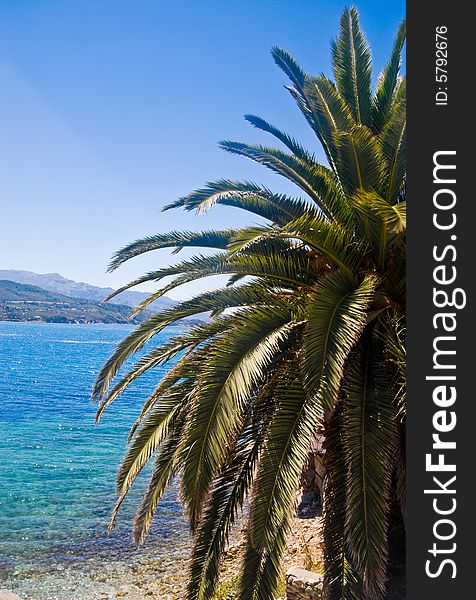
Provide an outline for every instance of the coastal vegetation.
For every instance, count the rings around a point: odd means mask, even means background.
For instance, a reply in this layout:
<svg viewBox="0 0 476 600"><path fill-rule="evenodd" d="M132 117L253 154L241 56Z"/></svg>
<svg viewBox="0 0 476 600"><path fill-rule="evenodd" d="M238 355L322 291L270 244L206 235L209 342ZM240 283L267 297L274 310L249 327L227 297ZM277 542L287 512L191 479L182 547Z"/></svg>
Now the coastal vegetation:
<svg viewBox="0 0 476 600"><path fill-rule="evenodd" d="M170 362L171 368L144 403L139 419L132 425L129 446L117 476L118 499L111 522L144 466L153 461L152 475L134 523L134 539L141 544L170 480L177 476L194 543L186 598L208 600L216 593L221 563L231 529L242 512L247 522L246 546L235 597L244 600L276 598L280 583L280 564L308 456L318 436L325 441L324 529L325 598L379 600L402 597L405 549L404 518L405 504L405 374L406 82L400 71L406 25L400 25L387 63L373 88L370 47L360 27L356 8L343 11L338 35L332 46L333 78L307 75L286 51L274 47L272 57L289 79L288 90L325 152L326 165L294 138L258 116L246 115L247 122L278 140L279 147L225 141L220 144L225 151L251 159L292 182L301 194L292 197L251 182L215 181L164 207L204 213L219 204L244 210L263 224L242 228L195 232L174 231L141 239L117 251L110 266L111 271L140 254L166 248L205 248L208 252L140 276L113 295L142 283L168 281L134 310L135 315L176 287L214 275L228 275L227 286L204 292L150 317L119 344L96 378L93 395L99 403L98 421L114 400L147 371ZM165 343L153 344L155 337L168 326L206 311L211 318L170 337ZM126 373L121 369L134 354L138 359Z"/></svg>
<svg viewBox="0 0 476 600"><path fill-rule="evenodd" d="M103 288L65 278L57 273L38 274L30 271L14 270L0 270L0 321L40 322L82 324L104 323L109 324L135 324L145 321L155 311L171 307L176 303L168 297L160 298L146 310L130 317L131 310L149 296L145 292L132 291L119 294L105 304L104 299L115 291L111 288Z"/></svg>
<svg viewBox="0 0 476 600"><path fill-rule="evenodd" d="M0 271L0 280L6 280L15 282L20 284L34 286L50 292L61 294L61 295L89 301L98 304L106 299L105 298L115 291L111 287L104 288L64 277L58 273L47 273L39 274L31 271L21 270L6 269ZM109 304L116 304L128 306L132 308L136 306L147 297L146 292L132 291L127 291L112 298ZM169 297L162 297L155 303L149 307L157 311L166 308L170 308L174 303Z"/></svg>
<svg viewBox="0 0 476 600"><path fill-rule="evenodd" d="M48 291L36 286L20 284L12 281L0 280L0 321L26 321L56 323L138 323L147 318L147 314L139 315L131 320L129 316L131 308L125 305L113 304L101 304L80 298L76 298Z"/></svg>

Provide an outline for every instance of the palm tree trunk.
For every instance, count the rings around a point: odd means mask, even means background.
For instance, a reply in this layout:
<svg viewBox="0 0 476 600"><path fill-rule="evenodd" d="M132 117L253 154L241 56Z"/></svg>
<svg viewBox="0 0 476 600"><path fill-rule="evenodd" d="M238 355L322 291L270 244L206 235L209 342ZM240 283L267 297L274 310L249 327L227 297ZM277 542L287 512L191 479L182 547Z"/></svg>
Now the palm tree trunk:
<svg viewBox="0 0 476 600"><path fill-rule="evenodd" d="M318 435L309 454L307 466L302 475L302 487L301 498L297 509L299 518L313 518L321 515L323 506L323 489L325 470L323 458L323 450L322 448L323 436Z"/></svg>

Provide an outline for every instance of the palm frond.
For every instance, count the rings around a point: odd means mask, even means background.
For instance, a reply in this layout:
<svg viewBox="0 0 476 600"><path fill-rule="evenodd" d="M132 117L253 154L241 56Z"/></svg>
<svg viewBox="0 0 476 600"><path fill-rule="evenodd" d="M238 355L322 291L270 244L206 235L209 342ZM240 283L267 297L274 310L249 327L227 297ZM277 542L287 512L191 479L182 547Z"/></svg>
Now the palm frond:
<svg viewBox="0 0 476 600"><path fill-rule="evenodd" d="M163 208L164 211L174 208L181 207L188 211L197 210L201 215L217 204L238 208L248 211L274 223L283 224L303 214L312 209L307 202L300 199L291 198L283 194L275 194L268 189L251 182L233 182L229 180L220 180L212 183L208 183L206 187L200 189L187 196L179 199Z"/></svg>
<svg viewBox="0 0 476 600"><path fill-rule="evenodd" d="M239 142L225 141L221 141L220 147L231 153L243 156L265 166L280 175L291 181L307 194L314 201L321 211L328 216L325 207L322 203L321 199L313 184L315 179L314 170L318 163L311 164L281 150L274 148L258 145L252 145Z"/></svg>
<svg viewBox="0 0 476 600"><path fill-rule="evenodd" d="M208 346L210 342L203 343L198 349L187 351L180 359L167 373L161 380L150 396L145 400L140 413L131 427L128 437L128 443L130 443L139 427L149 413L161 399L163 395L167 394L172 387L177 385L181 380L192 385L196 385L202 362L208 351Z"/></svg>
<svg viewBox="0 0 476 600"><path fill-rule="evenodd" d="M380 75L375 92L373 100L372 113L372 129L377 134L381 132L387 123L390 115L391 107L395 97L395 91L397 87L399 74L401 66L401 57L406 35L406 21L404 20L401 24L397 32L390 58L385 68Z"/></svg>
<svg viewBox="0 0 476 600"><path fill-rule="evenodd" d="M297 239L308 245L311 249L315 251L324 259L334 266L349 274L353 273L361 257L362 246L356 241L352 233L332 222L330 223L320 218L308 217L304 217L294 221L280 230L280 235L284 237L289 237Z"/></svg>
<svg viewBox="0 0 476 600"><path fill-rule="evenodd" d="M273 47L271 51L274 61L278 66L288 77L295 86L299 89L303 87L306 75L293 57L286 51L277 47Z"/></svg>
<svg viewBox="0 0 476 600"><path fill-rule="evenodd" d="M292 257L279 254L267 253L262 256L256 253L242 254L236 257L225 252L209 256L196 256L171 267L165 267L159 270L150 272L123 286L111 294L110 297L116 296L125 290L147 282L158 282L167 277L177 275L181 276L155 293L153 298L145 300L140 306L145 307L150 302L167 292L185 283L199 279L219 275L239 274L247 276L265 277L270 280L285 281L291 284L305 284L313 281L313 274L307 257ZM168 310L161 314L168 315Z"/></svg>
<svg viewBox="0 0 476 600"><path fill-rule="evenodd" d="M185 349L188 345L178 342L170 342L162 346L153 349L140 359L114 386L102 399L96 414L96 425L100 421L105 411L130 385L147 371L163 364L174 358L177 354Z"/></svg>
<svg viewBox="0 0 476 600"><path fill-rule="evenodd" d="M360 27L358 11L353 6L343 11L340 23L340 32L332 47L332 60L335 78L339 91L349 106L357 122L366 125L371 125L371 89L372 61L370 48Z"/></svg>
<svg viewBox="0 0 476 600"><path fill-rule="evenodd" d="M394 311L389 311L384 319L382 319L382 329L381 340L384 345L386 359L390 364L394 371L393 383L395 391L395 403L397 411L397 417L400 422L404 423L406 411L406 389L407 367L406 342L405 341L406 324L404 316L400 315Z"/></svg>
<svg viewBox="0 0 476 600"><path fill-rule="evenodd" d="M129 448L119 468L116 483L116 488L119 495L112 512L109 528L113 526L119 510L124 500L135 481L145 466L156 452L169 434L174 421L178 413L186 402L187 394L190 390L190 382L186 384L178 385L173 391L163 395L159 406L149 417L139 430L132 444Z"/></svg>
<svg viewBox="0 0 476 600"><path fill-rule="evenodd" d="M329 102L329 98L320 98L319 95L313 97L312 92L309 88L308 83L310 79L300 68L290 54L279 48L272 48L273 57L278 66L286 73L294 86L287 88L295 100L303 115L315 133L318 139L322 145L332 169L335 171L335 153L332 142L326 134L329 127L329 123L337 123L340 114L332 112L335 106L333 106L334 102Z"/></svg>
<svg viewBox="0 0 476 600"><path fill-rule="evenodd" d="M203 367L199 384L195 390L193 407L189 417L186 435L183 441L184 460L182 482L182 494L187 506L191 526L194 530L200 516L203 503L211 483L226 455L227 446L235 439L243 422L246 405L253 391L266 382L266 370L272 363L292 328L290 310L281 309L272 312L254 309L225 338L217 340Z"/></svg>
<svg viewBox="0 0 476 600"><path fill-rule="evenodd" d="M162 344L152 349L139 359L132 367L114 386L103 398L96 414L96 425L100 420L104 412L131 384L148 371L169 362L185 351L189 352L209 338L212 338L225 330L233 319L227 318L215 319L211 322L189 327L184 335L174 336ZM173 369L163 376L162 383L171 382L179 365L175 365ZM167 388L161 384L153 394L159 394ZM175 384L174 380L171 385Z"/></svg>
<svg viewBox="0 0 476 600"><path fill-rule="evenodd" d="M381 273L384 273L386 268L386 262L390 255L389 251L397 238L405 233L406 229L406 201L396 205L391 205L377 194L370 192L365 193L358 193L354 198L354 208L360 220L361 235L368 240L369 246L372 250L375 261Z"/></svg>
<svg viewBox="0 0 476 600"><path fill-rule="evenodd" d="M314 155L304 149L302 145L296 140L272 125L263 119L255 115L245 115L245 119L256 128L271 134L280 141L298 158L310 163L314 163L315 159Z"/></svg>
<svg viewBox="0 0 476 600"><path fill-rule="evenodd" d="M272 412L271 406L275 403L273 394L274 384L272 379L261 391L248 416L248 424L234 449L230 452L227 464L216 479L199 528L196 536L191 566L191 575L188 588L188 600L206 600L212 597L219 576L220 559L227 543L229 531L242 507L253 481L253 477L262 444Z"/></svg>
<svg viewBox="0 0 476 600"><path fill-rule="evenodd" d="M397 441L397 447L395 465L396 492L398 504L400 509L403 520L405 521L406 517L407 495L407 491L406 476L407 472L406 467L406 430L405 423L399 423L397 426L398 430Z"/></svg>
<svg viewBox="0 0 476 600"><path fill-rule="evenodd" d="M277 149L261 146L228 141L224 141L220 144L222 148L229 152L246 157L267 167L291 181L303 190L317 205L319 213L327 218L334 217L341 222L345 223L350 213L347 203L333 174L325 167L317 163L310 163ZM363 135L356 134L357 142L362 155L360 159L365 176L368 164L363 161L368 157L364 153L365 147L362 141Z"/></svg>
<svg viewBox="0 0 476 600"><path fill-rule="evenodd" d="M391 117L384 128L380 137L380 145L386 160L384 197L392 204L397 203L406 177L406 103L402 99L392 112Z"/></svg>
<svg viewBox="0 0 476 600"><path fill-rule="evenodd" d="M227 248L231 256L237 253L244 254L257 254L262 256L273 255L278 255L281 253L289 254L300 253L300 249L288 239L284 239L279 235L280 229L270 226L256 226L240 230L231 240ZM305 255L305 252L301 252L302 259Z"/></svg>
<svg viewBox="0 0 476 600"><path fill-rule="evenodd" d="M174 253L176 253L185 247L203 247L217 249L225 249L230 239L237 231L231 229L221 231L217 230L213 230L197 232L187 231L173 231L166 234L158 234L137 240L123 247L114 254L107 272L112 272L125 262L139 255L160 249L169 248L175 248Z"/></svg>
<svg viewBox="0 0 476 600"><path fill-rule="evenodd" d="M98 423L107 407L117 398L135 381L150 369L156 368L169 362L180 354L188 358L190 352L206 341L222 333L234 323L232 315L224 317L216 318L211 321L188 327L185 334L172 337L164 343L154 348L139 359L132 367L116 384L103 399L96 415L96 423ZM181 360L163 376L161 382L152 395L151 399L159 396L169 385L173 385L180 377ZM150 402L146 401L144 406L148 406Z"/></svg>
<svg viewBox="0 0 476 600"><path fill-rule="evenodd" d="M381 149L377 141L368 128L363 126L357 126L350 132L338 132L335 137L338 153L337 166L340 180L347 194L351 196L358 191L379 191L383 180L385 163Z"/></svg>
<svg viewBox="0 0 476 600"><path fill-rule="evenodd" d="M242 506L251 482L261 442L261 437L248 442L243 448L239 447L236 452L230 465L225 468L215 484L201 523L197 532L192 557L192 564L187 593L187 600L205 600L212 597L215 590L218 579L221 558L227 542L230 528L234 524L236 516Z"/></svg>
<svg viewBox="0 0 476 600"><path fill-rule="evenodd" d="M324 600L346 600L346 579L347 565L344 542L346 503L346 473L347 469L342 439L342 404L340 401L333 412L326 417L325 427L324 450L325 448L324 460L326 476L325 480L324 503Z"/></svg>
<svg viewBox="0 0 476 600"><path fill-rule="evenodd" d="M334 83L322 75L318 77L308 77L305 84L304 89L306 100L304 106L302 99L293 92L296 100L302 111L311 112L319 130L319 138L322 143L331 166L337 175L335 164L337 157L337 150L335 144L335 134L339 131L350 131L356 123L355 119L345 101L336 88Z"/></svg>
<svg viewBox="0 0 476 600"><path fill-rule="evenodd" d="M271 548L284 518L295 508L296 494L300 484L302 472L307 460L312 441L316 433L316 428L319 421L319 410L315 403L306 397L298 364L294 363L287 380L275 390L277 408L269 427L267 439L256 480L250 517L251 542L255 549L264 551Z"/></svg>
<svg viewBox="0 0 476 600"><path fill-rule="evenodd" d="M152 317L137 327L132 333L119 343L114 353L106 362L97 377L93 389L93 397L100 401L104 398L112 381L125 361L131 356L142 349L144 345L167 326L184 318L216 309L218 305L222 308L230 308L255 303L260 304L265 302L266 295L263 289L253 285L243 285L238 287L231 287L204 293L183 302Z"/></svg>
<svg viewBox="0 0 476 600"><path fill-rule="evenodd" d="M362 575L364 596L372 600L384 599L387 574L387 532L389 497L396 438L393 403L389 392L391 388L382 368L375 342L367 335L352 358L345 379L345 391L343 435L344 447L348 459L346 521L346 539L354 565Z"/></svg>
<svg viewBox="0 0 476 600"><path fill-rule="evenodd" d="M345 363L352 349L362 334L366 323L367 311L373 299L378 279L372 275L367 275L358 286L354 278L340 272L333 272L322 280L309 307L308 326L304 341L304 369L306 390L311 397L316 398L321 410L326 411L332 410L336 401Z"/></svg>
<svg viewBox="0 0 476 600"><path fill-rule="evenodd" d="M267 600L276 598L280 587L279 585L282 574L282 568L281 561L286 545L287 537L291 527L291 519L288 512L284 517L282 522L276 532L272 545L266 549L263 557L255 594L256 600Z"/></svg>
<svg viewBox="0 0 476 600"><path fill-rule="evenodd" d="M323 136L328 144L332 145L332 137L335 132L340 131L350 131L356 123L347 104L336 88L333 82L323 75L315 77L309 77L305 82L306 91L311 103L315 106L315 111Z"/></svg>
<svg viewBox="0 0 476 600"><path fill-rule="evenodd" d="M394 101L393 106L398 106L399 103L406 99L406 76L399 76L397 82L394 95Z"/></svg>
<svg viewBox="0 0 476 600"><path fill-rule="evenodd" d="M256 548L250 539L250 535L248 531L245 552L241 569L239 596L239 600L256 600L256 591L259 584L259 580L264 560L264 555L265 553L262 548L258 549Z"/></svg>
<svg viewBox="0 0 476 600"><path fill-rule="evenodd" d="M158 455L155 460L153 472L147 489L144 495L142 503L137 512L135 517L133 534L135 543L138 545L143 542L151 524L159 503L171 480L180 467L178 450L181 431L184 423L180 423L173 435L168 438L161 447Z"/></svg>

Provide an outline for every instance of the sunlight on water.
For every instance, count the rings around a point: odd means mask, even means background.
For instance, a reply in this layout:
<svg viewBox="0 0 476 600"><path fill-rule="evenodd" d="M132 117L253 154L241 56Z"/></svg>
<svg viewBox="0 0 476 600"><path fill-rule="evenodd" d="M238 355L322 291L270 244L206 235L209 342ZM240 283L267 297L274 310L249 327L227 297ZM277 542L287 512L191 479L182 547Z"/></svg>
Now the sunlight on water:
<svg viewBox="0 0 476 600"><path fill-rule="evenodd" d="M112 598L121 585L134 581L139 590L138 579L156 576L158 563L162 572L168 567L185 568L186 528L175 489L167 493L146 546L138 552L130 540L131 517L138 502L138 492L127 504L114 532L109 536L106 531L109 514L114 501L115 472L122 456L129 426L137 414L142 401L164 372L163 368L151 373L113 407L98 427L94 426L95 407L88 396L97 371L117 343L131 330L127 326L12 323L1 322L0 327L0 487L0 587L14 590L24 598L35 600ZM142 597L139 591L134 595L131 591L127 598Z"/></svg>

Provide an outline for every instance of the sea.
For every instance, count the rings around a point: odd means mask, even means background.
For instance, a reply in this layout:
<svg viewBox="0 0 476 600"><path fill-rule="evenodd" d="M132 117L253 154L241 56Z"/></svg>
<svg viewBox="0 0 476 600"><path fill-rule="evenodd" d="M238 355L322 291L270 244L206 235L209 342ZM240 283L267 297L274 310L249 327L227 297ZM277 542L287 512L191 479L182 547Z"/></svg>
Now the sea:
<svg viewBox="0 0 476 600"><path fill-rule="evenodd" d="M114 488L116 471L124 454L128 430L138 414L142 403L166 371L164 367L151 371L108 410L99 425L94 424L96 407L90 396L95 376L118 342L132 330L128 325L85 325L0 322L0 589L14 592L24 600L88 600L124 597L128 600L146 598L181 599L190 543L186 523L175 485L167 492L157 513L152 530L144 546L137 549L131 539L132 519L147 481L147 471L126 503L115 528L108 534L107 525L116 496ZM173 333L169 330L162 333L156 342L163 341Z"/></svg>

